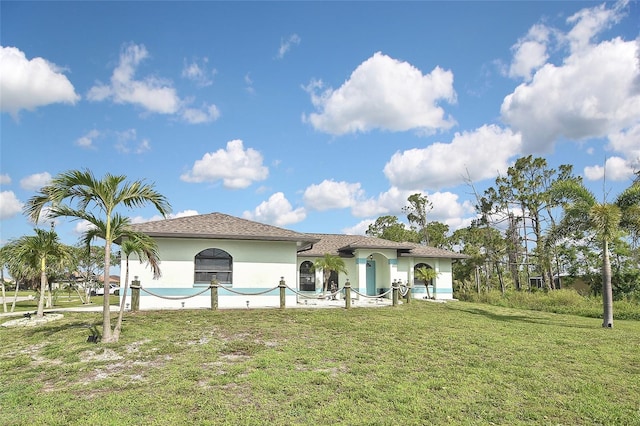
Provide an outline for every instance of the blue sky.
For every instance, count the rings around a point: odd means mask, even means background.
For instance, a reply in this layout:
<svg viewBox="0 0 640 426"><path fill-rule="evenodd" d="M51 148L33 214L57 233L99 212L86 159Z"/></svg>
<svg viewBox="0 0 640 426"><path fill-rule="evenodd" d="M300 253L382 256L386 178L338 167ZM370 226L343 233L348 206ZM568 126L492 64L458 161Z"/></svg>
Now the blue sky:
<svg viewBox="0 0 640 426"><path fill-rule="evenodd" d="M422 191L434 204L430 219L446 222L452 230L468 225L474 217L474 197L468 179L480 193L522 155L544 156L552 167L570 163L598 195L603 191L603 168L606 160L606 190L614 194L631 183L632 173L640 167L640 5L636 2L206 2L1 2L0 107L1 112L0 243L32 232L34 226L21 213L22 205L56 174L71 169L89 168L99 177L108 172L151 183L172 202L173 217L199 213L221 212L303 232L361 233L380 215L399 215L410 194ZM74 243L85 224L58 220L56 227L64 242ZM153 209L122 212L138 222L155 218Z"/></svg>

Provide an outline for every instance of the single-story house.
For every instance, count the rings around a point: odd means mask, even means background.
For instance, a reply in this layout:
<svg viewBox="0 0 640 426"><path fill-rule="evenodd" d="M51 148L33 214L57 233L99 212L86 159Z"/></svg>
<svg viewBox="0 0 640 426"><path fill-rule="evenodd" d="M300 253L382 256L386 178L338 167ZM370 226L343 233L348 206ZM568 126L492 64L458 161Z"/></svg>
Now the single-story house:
<svg viewBox="0 0 640 426"><path fill-rule="evenodd" d="M452 299L452 261L468 257L451 251L409 243L400 243L367 236L301 233L220 213L213 213L131 225L136 230L147 234L157 241L162 276L154 281L150 267L131 258L129 262L129 281L137 278L141 286L140 309L181 308L210 307L210 281L215 278L224 288L219 288L219 307L279 306L279 289L274 289L282 279L294 291L286 289L286 305L291 306L302 302L303 296L322 293L323 273L312 267L314 261L328 253L343 257L348 274L335 274L332 278L341 289L348 279L351 287L363 296L376 296L390 288L393 281L413 285L412 295L421 299L427 295L426 283L415 280L415 270L423 266L435 269L438 275L429 285L430 295L436 299ZM125 259L122 259L121 276L125 276Z"/></svg>

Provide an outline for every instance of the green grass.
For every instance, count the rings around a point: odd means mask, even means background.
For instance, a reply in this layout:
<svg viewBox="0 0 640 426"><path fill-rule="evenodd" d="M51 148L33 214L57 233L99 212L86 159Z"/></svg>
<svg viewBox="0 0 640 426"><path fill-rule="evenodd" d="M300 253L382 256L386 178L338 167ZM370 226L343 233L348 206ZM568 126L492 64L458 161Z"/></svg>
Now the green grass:
<svg viewBox="0 0 640 426"><path fill-rule="evenodd" d="M602 318L603 312L602 297L588 296L583 296L570 289L545 292L541 291L532 292L524 291L508 291L504 295L499 291L495 290L487 292L458 295L462 300L473 302L484 303L498 306L539 311L577 315L593 318ZM614 320L623 319L640 321L640 302L636 300L619 300L613 302Z"/></svg>
<svg viewBox="0 0 640 426"><path fill-rule="evenodd" d="M44 310L60 308L85 307L89 305L83 303L77 295L72 293L70 296L65 292L57 295L54 299L53 308L46 308ZM28 292L19 292L20 297L34 296L34 299L28 300L17 301L15 305L15 312L25 312L37 310L38 302L38 296L35 292L32 291ZM90 305L97 306L102 306L104 296L90 296ZM110 305L119 305L119 297L114 295L109 295ZM10 312L13 299L13 292L11 295L7 294L7 312ZM2 312L1 297L0 298L0 313Z"/></svg>
<svg viewBox="0 0 640 426"><path fill-rule="evenodd" d="M617 320L614 329L602 329L599 319L498 307L464 302L440 304L417 301L397 308L249 310L139 312L127 315L120 343L110 344L86 344L89 325L100 325L101 313L67 313L63 319L37 328L0 328L0 425L140 425L209 424L254 425L330 424L407 425L444 424L640 425L640 322Z"/></svg>

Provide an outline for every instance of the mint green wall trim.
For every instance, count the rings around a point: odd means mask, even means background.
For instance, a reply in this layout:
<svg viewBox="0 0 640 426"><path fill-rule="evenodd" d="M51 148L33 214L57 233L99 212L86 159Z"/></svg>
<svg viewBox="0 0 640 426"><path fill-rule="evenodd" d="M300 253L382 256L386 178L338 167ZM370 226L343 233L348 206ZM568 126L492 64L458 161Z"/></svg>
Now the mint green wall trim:
<svg viewBox="0 0 640 426"><path fill-rule="evenodd" d="M435 294L438 293L453 293L453 289L451 288L447 288L435 287L432 292Z"/></svg>
<svg viewBox="0 0 640 426"><path fill-rule="evenodd" d="M391 265L397 265L398 263L398 259L392 258L390 259L388 259L388 264Z"/></svg>
<svg viewBox="0 0 640 426"><path fill-rule="evenodd" d="M146 288L151 292L160 296L185 296L194 295L203 290L200 288ZM250 297L264 291L266 288L234 288L234 290L242 293L246 293L248 294L239 295L226 290L221 285L218 289L219 295L228 295ZM279 288L276 288L268 292L259 294L261 296L279 296ZM154 296L141 289L140 296ZM285 295L292 295L296 294L287 288L285 290ZM198 296L210 296L210 291L206 291Z"/></svg>
<svg viewBox="0 0 640 426"><path fill-rule="evenodd" d="M356 264L366 264L367 260L366 258L356 258Z"/></svg>

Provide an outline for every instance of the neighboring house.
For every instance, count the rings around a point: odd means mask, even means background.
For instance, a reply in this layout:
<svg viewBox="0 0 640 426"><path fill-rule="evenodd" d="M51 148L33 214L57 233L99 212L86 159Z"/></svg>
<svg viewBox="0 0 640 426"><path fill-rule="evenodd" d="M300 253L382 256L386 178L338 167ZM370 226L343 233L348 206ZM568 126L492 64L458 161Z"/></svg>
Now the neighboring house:
<svg viewBox="0 0 640 426"><path fill-rule="evenodd" d="M130 282L137 276L143 289L140 300L140 309L210 307L209 285L213 278L228 289L219 289L219 307L279 306L279 289L259 295L246 296L237 293L259 293L277 286L282 278L289 287L306 294L321 293L323 281L321 270L312 270L313 262L327 253L343 256L348 274L332 277L341 289L348 278L352 287L362 294L374 296L388 289L394 280L414 284L413 296L421 298L426 295L425 283L414 282L414 271L421 266L433 268L440 274L431 285L430 294L437 299L452 299L452 260L466 258L461 254L411 243L401 243L365 236L300 233L219 213L208 214L136 224L132 228L154 238L157 242L162 276L153 281L151 269L130 258L129 271ZM303 301L293 291L287 290L286 303L289 307ZM120 274L125 275L124 258ZM183 298L200 293L197 297Z"/></svg>

